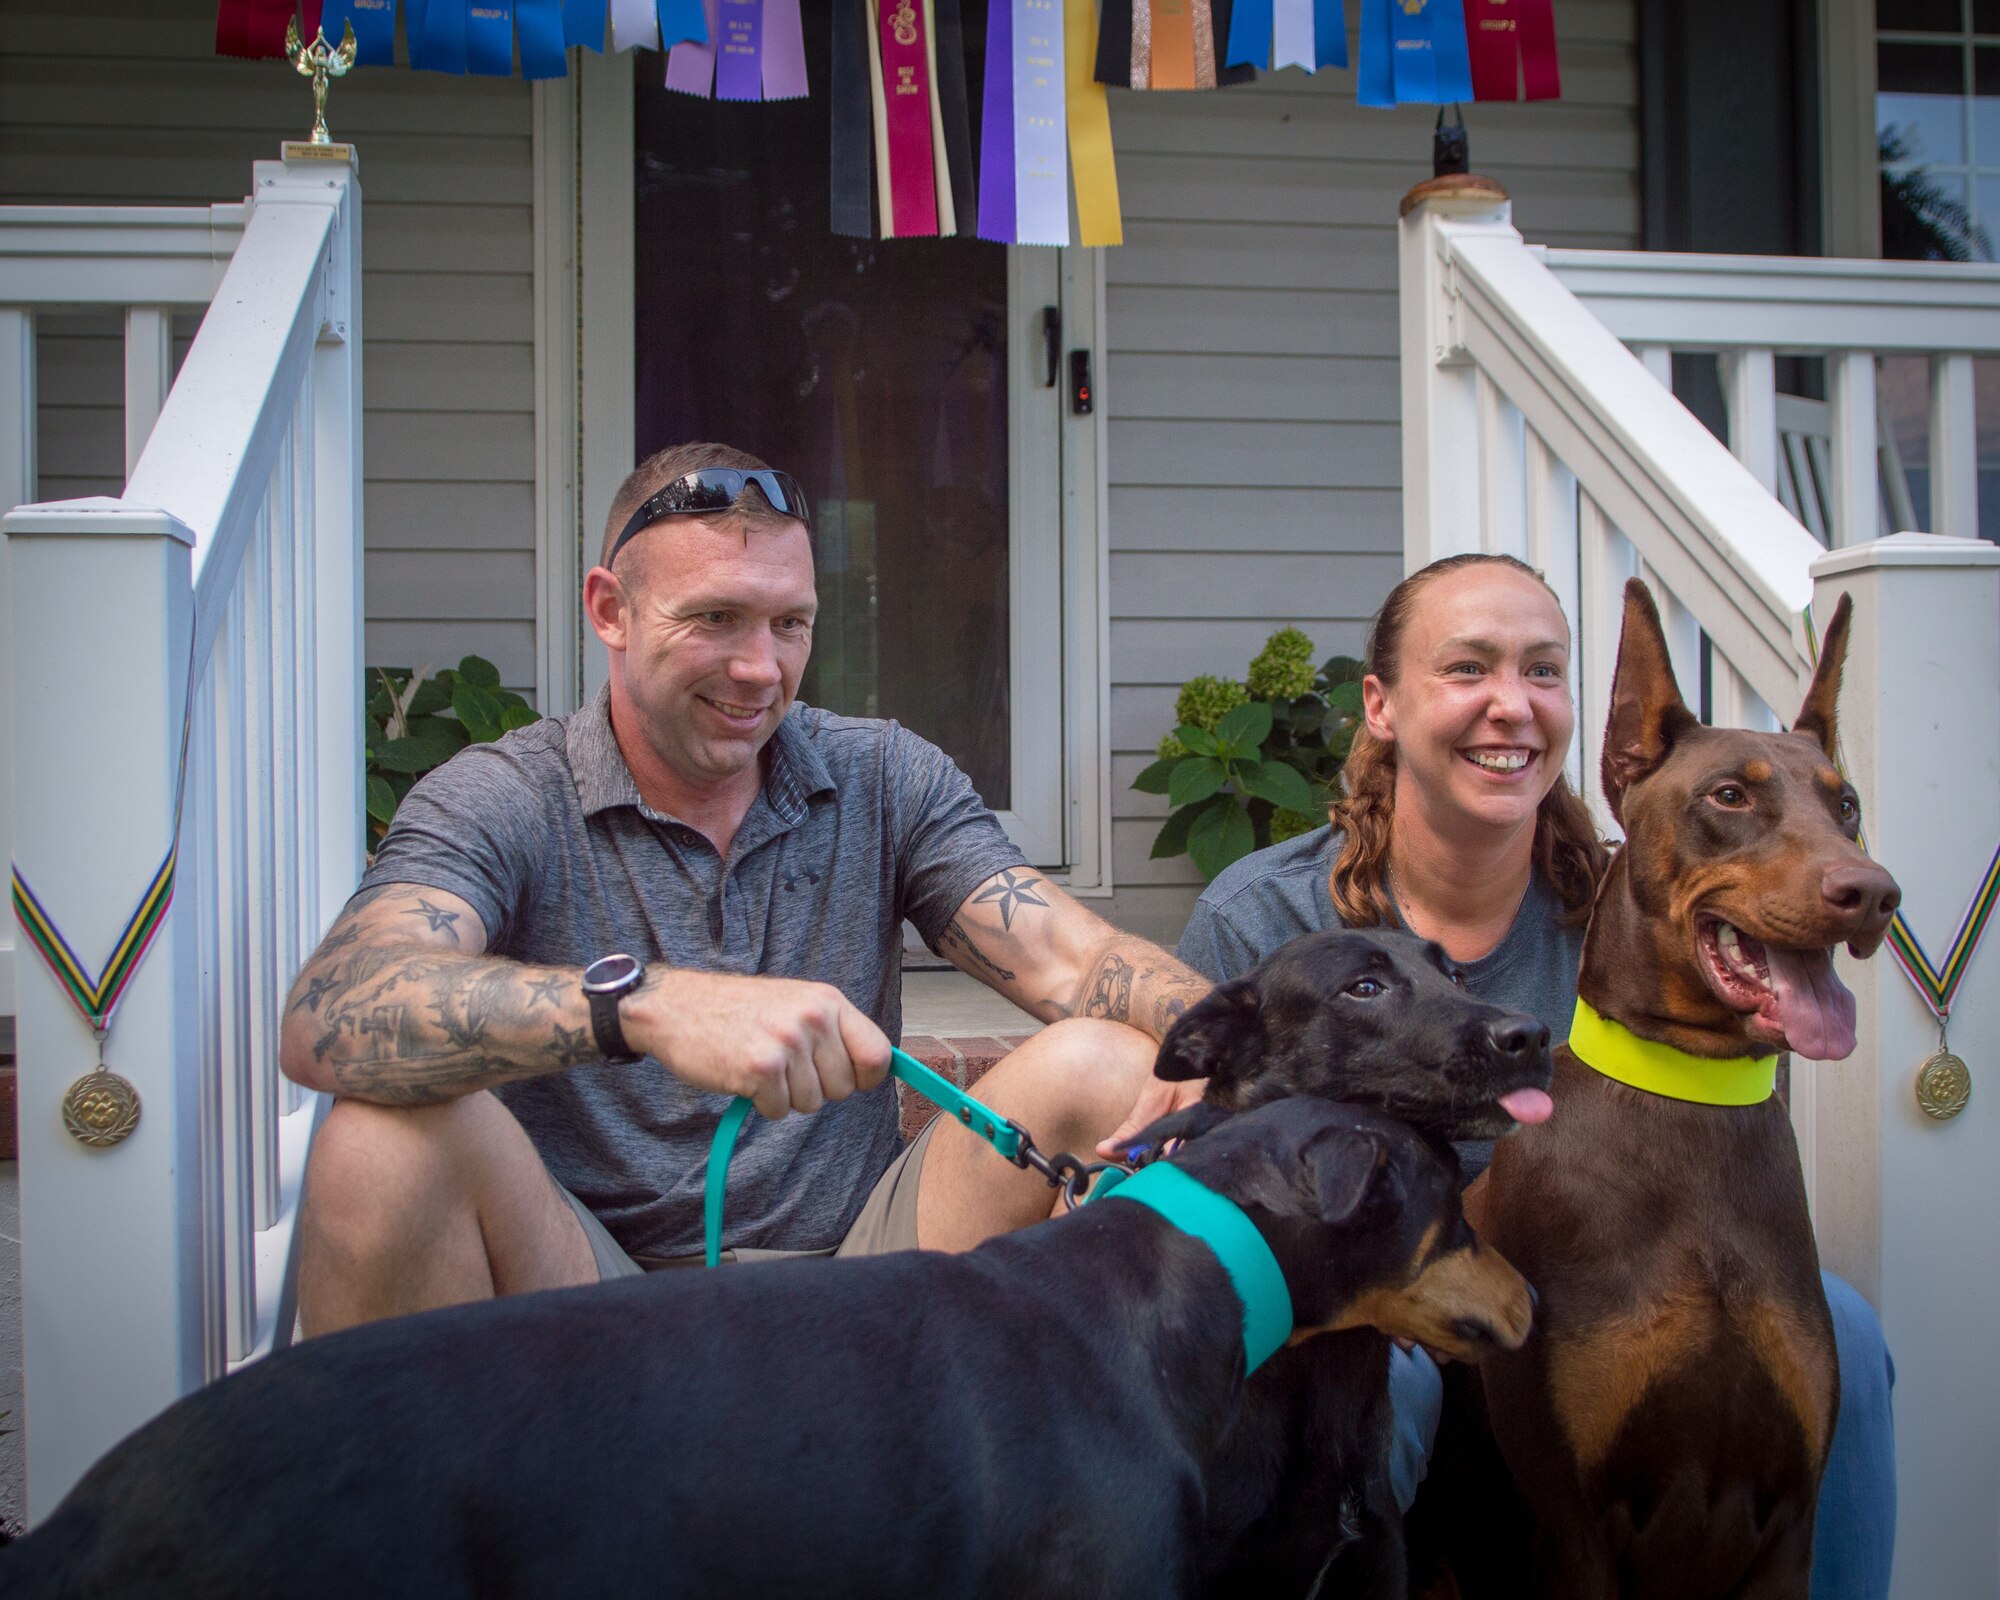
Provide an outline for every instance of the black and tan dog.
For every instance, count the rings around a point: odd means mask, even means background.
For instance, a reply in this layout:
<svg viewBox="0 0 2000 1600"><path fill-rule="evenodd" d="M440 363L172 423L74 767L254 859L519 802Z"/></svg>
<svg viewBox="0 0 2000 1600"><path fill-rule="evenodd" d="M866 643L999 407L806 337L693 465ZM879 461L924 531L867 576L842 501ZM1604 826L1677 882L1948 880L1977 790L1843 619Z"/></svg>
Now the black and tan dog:
<svg viewBox="0 0 2000 1600"><path fill-rule="evenodd" d="M1245 1352L1242 1306L1216 1252L1154 1211L1113 1197L961 1256L921 1253L654 1276L439 1311L310 1341L183 1400L100 1461L43 1526L0 1554L0 1591L14 1597L201 1597L205 1600L584 1595L605 1599L953 1596L1156 1599L1193 1593L1218 1509L1210 1495L1219 1440L1242 1441ZM1454 1173L1418 1135L1366 1110L1294 1099L1222 1120L1171 1158L1191 1178L1236 1202L1269 1246L1288 1286L1302 1348L1364 1321L1473 1356L1527 1336L1527 1286L1464 1228Z"/></svg>
<svg viewBox="0 0 2000 1600"><path fill-rule="evenodd" d="M1493 1434L1533 1514L1532 1564L1479 1581L1505 1546L1495 1539L1454 1562L1468 1592L1594 1600L1808 1595L1816 1495L1838 1408L1838 1373L1796 1146L1784 1103L1747 1077L1743 1104L1710 1103L1630 1082L1595 1032L1556 1053L1553 1119L1503 1144L1466 1203L1481 1233L1528 1274L1541 1296L1535 1339L1480 1374ZM1681 701L1651 595L1630 583L1602 762L1605 794L1627 833L1597 897L1585 942L1579 996L1615 1029L1673 1057L1696 1095L1712 1098L1731 1061L1791 1049L1817 1060L1841 1059L1855 1048L1854 1001L1832 970L1833 947L1872 954L1900 897L1894 880L1861 852L1857 797L1835 767L1835 705L1847 637L1848 601L1836 607L1816 674L1790 734L1703 727Z"/></svg>
<svg viewBox="0 0 2000 1600"><path fill-rule="evenodd" d="M1238 1109L1301 1095L1364 1105L1406 1121L1428 1142L1443 1169L1458 1170L1446 1140L1496 1137L1549 1114L1548 1029L1531 1017L1481 1002L1462 990L1441 947L1400 932L1333 930L1295 939L1238 980L1222 983L1179 1021L1163 1043L1155 1073L1169 1079L1207 1078L1204 1101L1155 1126L1152 1137L1179 1127L1195 1130ZM1406 1585L1401 1519L1387 1477L1392 1422L1388 1385L1389 1341L1378 1329L1365 1326L1283 1352L1252 1376L1236 1427L1221 1441L1210 1476L1209 1597L1403 1596Z"/></svg>

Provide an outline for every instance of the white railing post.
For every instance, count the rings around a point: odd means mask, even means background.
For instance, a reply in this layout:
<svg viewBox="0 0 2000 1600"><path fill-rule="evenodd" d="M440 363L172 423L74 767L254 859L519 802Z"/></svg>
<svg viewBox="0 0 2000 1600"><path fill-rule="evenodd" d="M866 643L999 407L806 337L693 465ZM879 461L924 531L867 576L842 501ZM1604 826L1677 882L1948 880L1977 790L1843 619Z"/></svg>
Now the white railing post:
<svg viewBox="0 0 2000 1600"><path fill-rule="evenodd" d="M2000 1586L2000 1549L1993 1538L1993 1485L2000 1480L2000 1388L1990 1382L1989 1330L2000 1323L2000 1258L1991 1237L2000 1206L2000 1002L2000 951L1978 953L1951 1012L1950 1046L1971 1067L1972 1098L1952 1121L1927 1117L1915 1099L1916 1070L1937 1047L1936 1023L1886 949L1864 965L1839 956L1842 975L1858 996L1860 1049L1846 1063L1814 1065L1816 1110L1812 1141L1801 1153L1812 1175L1822 1262L1857 1285L1878 1306L1897 1367L1895 1396L1898 1490L1895 1596L1993 1595ZM1977 540L1905 534L1829 553L1814 563L1814 615L1824 621L1841 591L1852 594L1855 614L1840 706L1841 743L1861 800L1869 848L1902 884L1904 916L1932 958L1941 961L2000 836L2000 722L1993 699L2000 680L2000 547Z"/></svg>
<svg viewBox="0 0 2000 1600"><path fill-rule="evenodd" d="M1463 358L1452 326L1454 298L1447 287L1451 270L1443 246L1444 232L1463 228L1499 232L1518 241L1505 192L1487 179L1463 177L1432 180L1413 189L1403 202L1399 246L1402 409L1403 508L1406 570L1414 570L1444 555L1481 549L1480 411L1477 369Z"/></svg>
<svg viewBox="0 0 2000 1600"><path fill-rule="evenodd" d="M35 499L38 464L36 356L33 313L22 309L0 306L0 515ZM7 653L0 650L0 851L12 856L12 696ZM12 917L0 918L0 1017L15 1014L15 927ZM4 540L0 540L0 619L9 615L8 561Z"/></svg>
<svg viewBox="0 0 2000 1600"><path fill-rule="evenodd" d="M1970 354L1950 353L1935 356L1932 362L1930 448L1931 503L1930 532L1965 538L1979 537L1974 362Z"/></svg>
<svg viewBox="0 0 2000 1600"><path fill-rule="evenodd" d="M168 308L156 306L133 306L126 312L124 346L124 467L128 478L136 467L166 399L172 376L171 316Z"/></svg>
<svg viewBox="0 0 2000 1600"><path fill-rule="evenodd" d="M98 1064L92 1033L48 968L24 949L18 967L20 1190L29 1519L44 1516L79 1474L121 1435L201 1380L199 1129L193 1010L176 999L197 981L187 921L170 914L124 996L109 1040L108 1064L137 1088L143 1112L135 1132L111 1149L90 1149L65 1133L60 1108L67 1087ZM100 969L169 847L193 619L189 529L168 514L101 500L16 510L4 520L13 578L7 634L10 673L25 714L15 722L14 860L83 963ZM91 627L78 628L78 596L87 595Z"/></svg>
<svg viewBox="0 0 2000 1600"><path fill-rule="evenodd" d="M1867 351L1832 352L1826 359L1831 420L1832 516L1829 545L1836 548L1864 543L1875 536L1879 525L1879 474L1878 401L1874 353Z"/></svg>
<svg viewBox="0 0 2000 1600"><path fill-rule="evenodd" d="M1777 493L1778 443L1774 352L1768 348L1753 348L1725 353L1721 363L1728 410L1729 441L1731 450L1769 494Z"/></svg>

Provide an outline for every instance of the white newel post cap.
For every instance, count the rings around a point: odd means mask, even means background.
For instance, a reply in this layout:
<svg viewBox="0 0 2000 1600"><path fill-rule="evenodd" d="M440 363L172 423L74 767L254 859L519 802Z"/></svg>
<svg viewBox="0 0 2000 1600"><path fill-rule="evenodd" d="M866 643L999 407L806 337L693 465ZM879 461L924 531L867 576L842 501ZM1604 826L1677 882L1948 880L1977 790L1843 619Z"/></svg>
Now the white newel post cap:
<svg viewBox="0 0 2000 1600"><path fill-rule="evenodd" d="M171 538L191 547L197 542L193 530L170 512L156 507L139 506L119 499L100 496L19 506L0 517L0 533L10 537L49 535L102 534L123 537L157 536Z"/></svg>
<svg viewBox="0 0 2000 1600"><path fill-rule="evenodd" d="M1506 189L1495 180L1475 174L1450 174L1425 180L1412 187L1399 202L1399 217L1406 218L1421 206L1449 218L1494 217L1504 220L1511 214L1510 198Z"/></svg>
<svg viewBox="0 0 2000 1600"><path fill-rule="evenodd" d="M1982 538L1970 538L1918 532L1901 532L1876 540L1831 551L1812 561L1810 571L1814 580L1879 567L1980 568L2000 565L2000 545Z"/></svg>

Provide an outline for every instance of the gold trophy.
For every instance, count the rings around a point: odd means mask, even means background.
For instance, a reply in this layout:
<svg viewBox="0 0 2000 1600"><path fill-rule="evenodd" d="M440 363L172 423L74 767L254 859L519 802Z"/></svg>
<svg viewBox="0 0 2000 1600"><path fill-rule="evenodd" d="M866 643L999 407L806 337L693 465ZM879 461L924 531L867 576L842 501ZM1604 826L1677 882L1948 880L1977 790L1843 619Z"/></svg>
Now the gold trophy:
<svg viewBox="0 0 2000 1600"><path fill-rule="evenodd" d="M287 56L299 73L312 79L316 116L309 143L318 147L332 144L325 119L325 108L329 79L345 76L355 62L357 46L351 20L346 23L339 48L331 45L321 29L310 46L302 46L296 16L288 21L285 45Z"/></svg>

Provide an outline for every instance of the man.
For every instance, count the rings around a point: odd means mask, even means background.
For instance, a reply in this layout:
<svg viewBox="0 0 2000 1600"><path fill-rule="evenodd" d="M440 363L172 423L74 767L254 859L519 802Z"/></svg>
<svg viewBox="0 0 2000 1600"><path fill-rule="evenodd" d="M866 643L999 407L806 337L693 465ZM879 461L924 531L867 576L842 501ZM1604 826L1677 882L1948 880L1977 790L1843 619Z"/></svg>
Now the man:
<svg viewBox="0 0 2000 1600"><path fill-rule="evenodd" d="M339 1095L313 1147L302 1232L300 1312L308 1334L474 1298L584 1282L699 1257L705 1152L725 1095L749 1095L768 1121L746 1129L732 1169L725 1242L736 1254L966 1247L1049 1214L1049 1188L943 1118L901 1155L887 1034L900 1026L900 927L905 916L953 962L1049 1024L982 1079L980 1097L1031 1129L1044 1150L1082 1150L1182 1103L1198 1088L1151 1079L1157 1037L1208 982L1153 945L1120 934L1029 868L947 756L897 725L793 707L817 607L805 505L796 482L739 450L695 443L654 455L620 488L583 601L610 660L608 687L585 709L465 751L413 788L355 896L298 977L285 1016L280 1060L297 1082Z"/></svg>

